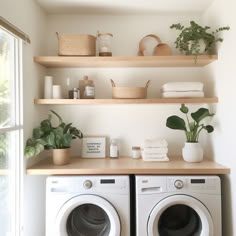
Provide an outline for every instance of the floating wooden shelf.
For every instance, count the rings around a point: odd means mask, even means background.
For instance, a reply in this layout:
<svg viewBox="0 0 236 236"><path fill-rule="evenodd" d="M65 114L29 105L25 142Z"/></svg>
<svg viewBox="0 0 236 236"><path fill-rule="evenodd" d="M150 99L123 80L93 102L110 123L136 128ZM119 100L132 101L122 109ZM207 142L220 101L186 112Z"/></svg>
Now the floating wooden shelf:
<svg viewBox="0 0 236 236"><path fill-rule="evenodd" d="M141 159L136 160L129 157L122 157L118 159L112 159L108 158L102 159L94 159L72 158L71 162L67 165L59 166L53 165L51 157L40 162L34 166L27 169L27 175L72 175L105 174L162 174L169 174L167 175L178 174L184 175L187 174L195 175L216 174L230 174L230 169L212 161L205 160L199 163L190 163L186 162L180 157L170 158L170 162L145 162Z"/></svg>
<svg viewBox="0 0 236 236"><path fill-rule="evenodd" d="M39 64L48 68L92 68L97 67L110 68L137 67L201 67L209 64L218 59L217 55L199 55L196 60L196 56L190 56L174 55L172 56L143 56L109 57L88 57L54 56L38 56L34 57L34 62Z"/></svg>
<svg viewBox="0 0 236 236"><path fill-rule="evenodd" d="M219 102L217 97L212 97L214 98L167 98L147 99L36 99L35 98L34 103L40 105L54 105L52 104L59 105L87 105L118 104L175 104L180 104L184 103L189 104L200 104L207 103L205 104L211 103L215 103Z"/></svg>

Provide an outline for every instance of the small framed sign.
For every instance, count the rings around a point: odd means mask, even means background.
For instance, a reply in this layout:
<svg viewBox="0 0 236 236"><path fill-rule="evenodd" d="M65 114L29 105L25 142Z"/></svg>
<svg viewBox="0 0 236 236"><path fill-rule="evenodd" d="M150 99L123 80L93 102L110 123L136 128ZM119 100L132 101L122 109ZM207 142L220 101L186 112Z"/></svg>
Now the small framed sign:
<svg viewBox="0 0 236 236"><path fill-rule="evenodd" d="M84 137L82 140L82 158L105 158L106 156L106 137Z"/></svg>

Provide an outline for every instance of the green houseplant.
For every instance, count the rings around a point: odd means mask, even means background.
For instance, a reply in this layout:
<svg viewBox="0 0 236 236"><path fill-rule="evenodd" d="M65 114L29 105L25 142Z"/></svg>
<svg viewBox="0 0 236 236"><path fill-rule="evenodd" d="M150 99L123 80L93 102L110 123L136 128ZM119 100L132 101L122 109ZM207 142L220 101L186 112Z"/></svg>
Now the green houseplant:
<svg viewBox="0 0 236 236"><path fill-rule="evenodd" d="M180 24L180 23L171 25L170 28L173 29L180 31L180 33L177 38L175 42L176 46L176 48L180 50L180 52L185 54L186 55L198 55L205 52L205 53L212 54L213 52L214 46L216 42L221 42L224 40L220 37L216 37L216 34L222 31L231 29L229 28L231 27L221 27L215 30L216 31L208 32L211 28L208 26L202 26L193 21L190 21L190 26L186 27ZM201 43L203 43L203 52L201 52Z"/></svg>
<svg viewBox="0 0 236 236"><path fill-rule="evenodd" d="M71 146L72 140L77 138L82 139L83 135L81 131L75 127L73 127L71 123L66 124L62 119L55 111L51 110L51 111L58 119L58 125L53 127L52 120L52 116L53 115L49 114L48 119L46 119L41 122L39 127L33 129L32 137L27 140L25 148L24 153L27 158L37 155L44 150L53 149L53 152L55 151L55 155L53 154L53 159L55 164L65 164L69 162L69 149ZM66 160L64 161L62 160L61 153L66 155ZM60 158L57 162L56 157Z"/></svg>
<svg viewBox="0 0 236 236"><path fill-rule="evenodd" d="M190 120L188 107L184 104L182 104L180 108L180 111L186 116L186 120L185 120L178 116L174 115L167 118L166 122L166 126L169 128L184 131L186 137L186 141L185 146L183 149L183 158L188 161L193 162L197 162L202 160L203 156L203 152L200 146L199 142L199 138L200 134L203 130L207 131L207 133L212 133L214 130L213 126L209 125L205 125L202 121L207 117L211 117L215 114L208 112L210 111L206 108L201 108L191 114L192 121ZM187 154L191 155L189 148L194 146L197 150L197 154L191 154L195 157L186 157L185 154L188 155Z"/></svg>

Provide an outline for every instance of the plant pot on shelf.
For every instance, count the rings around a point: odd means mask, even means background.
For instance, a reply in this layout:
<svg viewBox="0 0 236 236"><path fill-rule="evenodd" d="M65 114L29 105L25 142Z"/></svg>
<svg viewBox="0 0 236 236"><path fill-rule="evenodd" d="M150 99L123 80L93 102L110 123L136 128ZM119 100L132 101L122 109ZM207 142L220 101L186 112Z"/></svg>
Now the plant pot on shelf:
<svg viewBox="0 0 236 236"><path fill-rule="evenodd" d="M185 145L182 150L182 154L184 161L189 162L201 162L203 159L203 150L201 144L196 142L197 143L186 142Z"/></svg>
<svg viewBox="0 0 236 236"><path fill-rule="evenodd" d="M56 165L64 165L69 164L70 160L70 148L67 148L63 149L53 149L53 163Z"/></svg>

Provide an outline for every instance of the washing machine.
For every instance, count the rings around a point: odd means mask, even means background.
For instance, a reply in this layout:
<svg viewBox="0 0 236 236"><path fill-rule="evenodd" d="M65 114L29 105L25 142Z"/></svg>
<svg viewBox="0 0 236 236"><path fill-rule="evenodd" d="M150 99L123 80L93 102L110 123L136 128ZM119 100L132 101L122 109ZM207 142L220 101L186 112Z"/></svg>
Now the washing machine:
<svg viewBox="0 0 236 236"><path fill-rule="evenodd" d="M130 191L129 176L53 176L47 178L46 187L46 236L126 236L130 235Z"/></svg>
<svg viewBox="0 0 236 236"><path fill-rule="evenodd" d="M136 184L136 235L140 236L222 236L221 210L221 187L220 178L216 176L145 176L135 176Z"/></svg>

